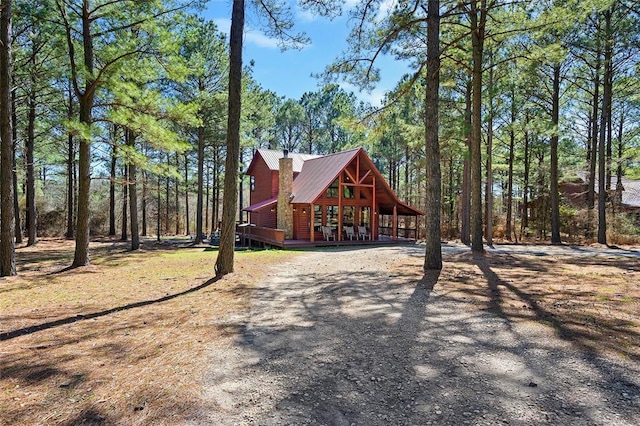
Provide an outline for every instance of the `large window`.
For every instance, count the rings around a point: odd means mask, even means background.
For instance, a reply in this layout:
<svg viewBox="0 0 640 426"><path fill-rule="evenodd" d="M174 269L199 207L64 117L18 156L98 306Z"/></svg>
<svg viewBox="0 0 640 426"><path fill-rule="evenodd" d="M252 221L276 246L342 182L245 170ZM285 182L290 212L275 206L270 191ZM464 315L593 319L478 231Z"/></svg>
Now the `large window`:
<svg viewBox="0 0 640 426"><path fill-rule="evenodd" d="M314 205L314 210L313 214L314 220L314 230L320 232L322 232L322 206L318 205Z"/></svg>
<svg viewBox="0 0 640 426"><path fill-rule="evenodd" d="M370 229L371 227L371 222L370 218L371 216L371 212L370 207L362 207L360 210L359 226L365 226Z"/></svg>
<svg viewBox="0 0 640 426"><path fill-rule="evenodd" d="M339 192L339 181L337 178L331 185L328 189L327 187L326 196L329 198L338 198Z"/></svg>
<svg viewBox="0 0 640 426"><path fill-rule="evenodd" d="M355 208L356 207L350 206L344 206L343 209L343 222L342 220L343 227L346 226L354 226Z"/></svg>
<svg viewBox="0 0 640 426"><path fill-rule="evenodd" d="M333 229L337 229L338 225L338 206L334 206L330 205L326 207L326 220L327 220L326 224L327 226L331 226Z"/></svg>

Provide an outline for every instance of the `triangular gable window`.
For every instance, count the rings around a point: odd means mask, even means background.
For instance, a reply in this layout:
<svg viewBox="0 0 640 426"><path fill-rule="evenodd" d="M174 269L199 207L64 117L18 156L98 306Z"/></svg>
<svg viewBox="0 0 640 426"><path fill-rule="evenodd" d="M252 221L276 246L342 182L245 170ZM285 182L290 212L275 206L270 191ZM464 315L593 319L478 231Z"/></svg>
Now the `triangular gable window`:
<svg viewBox="0 0 640 426"><path fill-rule="evenodd" d="M338 198L339 192L339 181L337 178L331 185L331 186L327 188L326 193L327 198Z"/></svg>

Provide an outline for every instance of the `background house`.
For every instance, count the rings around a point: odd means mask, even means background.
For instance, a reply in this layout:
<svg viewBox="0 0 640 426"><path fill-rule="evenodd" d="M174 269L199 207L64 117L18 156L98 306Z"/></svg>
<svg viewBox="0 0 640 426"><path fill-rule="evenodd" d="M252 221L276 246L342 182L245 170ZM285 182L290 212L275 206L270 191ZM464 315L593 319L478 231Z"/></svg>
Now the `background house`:
<svg viewBox="0 0 640 426"><path fill-rule="evenodd" d="M633 216L637 224L640 224L640 180L635 180L624 177L621 178L621 187L618 195L617 192L617 179L614 175L612 178L611 188L608 192L608 202L614 203L615 208L619 211L624 212ZM581 173L575 181L560 183L560 192L564 198L568 200L573 205L577 207L586 207L586 196L588 189L588 178L586 173ZM596 200L597 198L599 183L597 175L594 182Z"/></svg>

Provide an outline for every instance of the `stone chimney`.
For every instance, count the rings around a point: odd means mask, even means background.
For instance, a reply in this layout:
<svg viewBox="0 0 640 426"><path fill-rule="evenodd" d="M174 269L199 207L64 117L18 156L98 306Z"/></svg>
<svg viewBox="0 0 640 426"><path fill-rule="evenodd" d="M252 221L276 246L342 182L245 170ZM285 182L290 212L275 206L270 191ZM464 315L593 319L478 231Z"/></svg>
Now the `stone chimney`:
<svg viewBox="0 0 640 426"><path fill-rule="evenodd" d="M285 239L293 239L293 207L290 203L293 189L293 159L288 157L288 150L283 150L283 158L279 158L279 189L277 201L277 228L284 230Z"/></svg>

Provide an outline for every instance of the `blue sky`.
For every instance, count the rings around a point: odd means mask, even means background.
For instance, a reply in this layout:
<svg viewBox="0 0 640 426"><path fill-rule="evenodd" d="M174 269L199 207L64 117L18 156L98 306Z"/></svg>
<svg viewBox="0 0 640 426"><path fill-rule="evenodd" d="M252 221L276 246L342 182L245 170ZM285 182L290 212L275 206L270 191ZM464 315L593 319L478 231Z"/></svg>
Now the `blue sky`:
<svg viewBox="0 0 640 426"><path fill-rule="evenodd" d="M275 40L268 37L260 30L257 20L247 11L245 26L244 48L243 59L246 65L252 59L255 63L253 76L263 88L274 91L278 95L298 100L304 92L318 90L319 80L311 76L312 73L320 73L348 47L347 40L349 30L347 17L341 17L332 21L322 18L317 18L298 10L295 15L296 23L295 30L305 32L311 39L311 43L302 50L281 51ZM372 92L363 92L345 83L340 84L348 91L352 91L361 99L370 103L374 106L379 106L385 92L392 89L407 70L407 66L388 57L383 57L380 63L381 73L381 80ZM206 19L213 20L222 32L229 33L232 0L210 0L207 9L203 15ZM353 4L355 0L344 0L345 8Z"/></svg>

